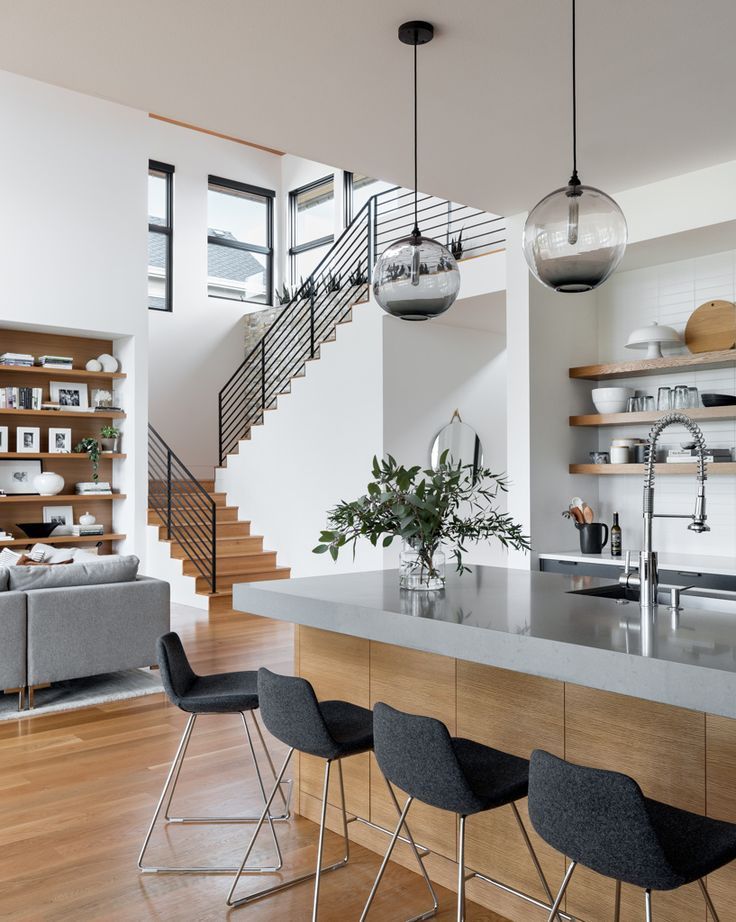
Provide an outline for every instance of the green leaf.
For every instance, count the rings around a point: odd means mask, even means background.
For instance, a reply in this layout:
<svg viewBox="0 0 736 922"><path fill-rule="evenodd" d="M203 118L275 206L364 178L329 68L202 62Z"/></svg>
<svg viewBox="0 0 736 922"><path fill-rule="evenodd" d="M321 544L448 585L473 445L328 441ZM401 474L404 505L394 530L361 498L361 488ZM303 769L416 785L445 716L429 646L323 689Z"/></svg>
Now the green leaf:
<svg viewBox="0 0 736 922"><path fill-rule="evenodd" d="M316 554L321 554L327 552L330 546L325 544L320 544L315 547L312 552Z"/></svg>

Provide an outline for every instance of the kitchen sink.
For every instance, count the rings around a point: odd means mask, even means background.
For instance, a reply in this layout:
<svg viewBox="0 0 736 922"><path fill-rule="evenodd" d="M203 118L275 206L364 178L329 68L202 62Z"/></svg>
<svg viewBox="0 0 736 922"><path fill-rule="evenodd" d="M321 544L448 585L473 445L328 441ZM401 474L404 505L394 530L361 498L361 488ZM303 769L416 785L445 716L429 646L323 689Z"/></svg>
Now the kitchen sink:
<svg viewBox="0 0 736 922"><path fill-rule="evenodd" d="M606 598L615 600L639 602L639 592L635 589L630 589L618 584L613 584L600 587L569 591L569 594L574 594Z"/></svg>

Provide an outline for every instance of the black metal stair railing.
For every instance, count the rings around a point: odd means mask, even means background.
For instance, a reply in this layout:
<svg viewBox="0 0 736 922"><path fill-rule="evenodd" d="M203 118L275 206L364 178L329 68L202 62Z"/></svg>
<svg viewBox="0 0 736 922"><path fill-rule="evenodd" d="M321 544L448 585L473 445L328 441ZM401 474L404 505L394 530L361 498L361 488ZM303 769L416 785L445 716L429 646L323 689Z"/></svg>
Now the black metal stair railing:
<svg viewBox="0 0 736 922"><path fill-rule="evenodd" d="M318 356L320 345L330 338L338 324L349 319L354 305L368 299L372 269L379 254L393 241L409 235L414 223L414 193L398 186L372 196L351 222L306 281L302 281L289 303L219 392L219 459L221 465L242 439L247 437L252 426L263 421L265 410L274 406L278 395L287 392L291 379L303 372L307 361ZM503 218L428 195L419 195L419 218L422 234L442 241L461 259L490 253L505 243Z"/></svg>
<svg viewBox="0 0 736 922"><path fill-rule="evenodd" d="M211 592L216 592L217 581L216 564L216 537L217 515L216 502L155 429L149 423L148 458L149 508L157 515L166 530L166 538L179 544L209 587Z"/></svg>

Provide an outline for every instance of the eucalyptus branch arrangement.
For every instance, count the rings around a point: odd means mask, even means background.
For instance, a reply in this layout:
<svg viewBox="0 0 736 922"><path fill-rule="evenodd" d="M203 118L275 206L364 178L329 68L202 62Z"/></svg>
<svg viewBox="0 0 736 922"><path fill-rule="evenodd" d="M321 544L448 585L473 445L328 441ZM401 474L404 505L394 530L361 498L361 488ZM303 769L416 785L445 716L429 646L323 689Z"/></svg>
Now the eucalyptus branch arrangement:
<svg viewBox="0 0 736 922"><path fill-rule="evenodd" d="M510 516L499 511L496 502L500 492L508 492L508 482L504 475L497 475L487 468L479 468L472 464L452 463L446 450L441 456L437 469L406 468L389 455L383 460L373 458L372 477L366 494L351 502L342 501L328 513L327 528L321 532L320 543L313 549L314 553L329 553L334 561L343 547L352 545L354 555L358 539L367 538L375 548L380 541L387 548L397 537L413 547L428 574L434 575L433 557L440 547L449 547L459 573L470 570L462 561L468 544L495 537L505 547L530 550L529 540Z"/></svg>

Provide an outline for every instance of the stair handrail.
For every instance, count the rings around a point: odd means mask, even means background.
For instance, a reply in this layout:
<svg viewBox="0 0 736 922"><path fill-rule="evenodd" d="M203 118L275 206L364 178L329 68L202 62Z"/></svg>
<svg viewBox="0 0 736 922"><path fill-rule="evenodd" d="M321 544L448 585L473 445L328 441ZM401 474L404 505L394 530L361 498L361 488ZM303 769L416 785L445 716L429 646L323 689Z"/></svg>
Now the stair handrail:
<svg viewBox="0 0 736 922"><path fill-rule="evenodd" d="M346 227L306 280L302 280L278 316L220 389L218 396L219 432L219 464L223 464L227 456L262 417L269 405L309 358L314 358L321 345L339 323L349 315L353 305L367 297L377 253L395 240L408 234L413 223L413 191L394 186L371 196ZM420 195L423 232L436 238L443 236L448 247L459 241L466 256L475 251L493 252L493 248L505 243L503 226L495 227L504 218L428 195ZM341 295L341 279L352 267L363 282L347 285L346 295ZM467 230L480 232L462 238ZM351 303L346 300L354 287ZM478 217L481 221L467 225Z"/></svg>
<svg viewBox="0 0 736 922"><path fill-rule="evenodd" d="M212 593L217 591L217 567L216 548L217 504L210 494L153 426L149 423L148 459L149 507L159 515L166 530L166 539L180 544L195 567L208 584Z"/></svg>

